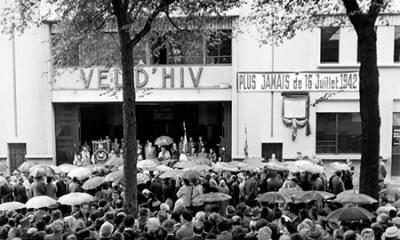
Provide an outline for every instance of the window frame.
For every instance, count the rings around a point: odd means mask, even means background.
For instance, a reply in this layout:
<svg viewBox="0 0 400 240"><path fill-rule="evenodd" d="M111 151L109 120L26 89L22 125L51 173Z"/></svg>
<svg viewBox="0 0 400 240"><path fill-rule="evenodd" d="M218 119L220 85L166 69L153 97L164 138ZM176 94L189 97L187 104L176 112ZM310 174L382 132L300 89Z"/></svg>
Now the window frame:
<svg viewBox="0 0 400 240"><path fill-rule="evenodd" d="M320 29L320 42L319 55L320 59L319 60L320 64L336 64L340 63L340 37L341 27L339 26L321 26ZM332 36L338 32L339 36L339 39L337 40L328 40L331 41L337 41L337 61L336 59L336 55L334 61L328 60L326 60L326 56L324 59L323 57L323 53L327 51L327 50L334 49L333 47L324 47L323 40L323 31L327 30L328 29L336 29L332 35Z"/></svg>

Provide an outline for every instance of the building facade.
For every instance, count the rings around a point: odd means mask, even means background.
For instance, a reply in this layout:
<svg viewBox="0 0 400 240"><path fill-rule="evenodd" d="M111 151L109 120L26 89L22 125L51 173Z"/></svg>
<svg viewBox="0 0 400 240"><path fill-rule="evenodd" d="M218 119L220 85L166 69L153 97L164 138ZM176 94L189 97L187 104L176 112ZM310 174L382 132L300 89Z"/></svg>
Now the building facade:
<svg viewBox="0 0 400 240"><path fill-rule="evenodd" d="M207 40L199 41L198 50L185 53L183 48L168 50L164 59L154 59L149 53L150 46L145 42L134 56L143 56L135 68L138 108L138 137L143 143L160 135L171 135L177 142L183 134L184 121L188 137L193 137L195 142L200 135L213 147L223 139L228 159L243 159L246 151L249 156L270 158L272 153L282 160L294 159L298 152L310 156L315 154L326 162L350 159L357 165L360 159L361 120L359 114L359 87L357 43L355 31L349 26L321 28L299 33L293 38L278 46L261 46L257 41L256 33L235 31L235 19L231 18L219 27L231 35L218 46L207 44ZM72 161L73 153L80 144L105 137L122 139L121 75L118 69L103 67L98 52L95 66L87 67L80 63L86 59L81 57L75 66L67 66L61 69L53 69L50 55L53 26L45 24L13 39L5 36L0 36L0 67L3 81L0 90L0 108L3 114L0 120L0 159L14 169L23 161L51 161L58 164ZM380 73L380 110L382 122L380 154L386 158L391 178L400 177L400 50L400 15L389 16L389 25L377 25L378 66Z"/></svg>

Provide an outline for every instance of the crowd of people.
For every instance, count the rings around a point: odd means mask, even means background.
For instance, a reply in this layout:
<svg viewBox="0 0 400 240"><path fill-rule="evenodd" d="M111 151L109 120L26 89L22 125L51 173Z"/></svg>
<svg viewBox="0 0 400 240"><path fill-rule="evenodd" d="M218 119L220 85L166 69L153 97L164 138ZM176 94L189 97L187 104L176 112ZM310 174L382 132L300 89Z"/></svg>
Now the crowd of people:
<svg viewBox="0 0 400 240"><path fill-rule="evenodd" d="M43 195L56 199L70 192L86 192L94 196L95 201L82 203L78 206L66 206L58 204L46 208L3 211L0 215L0 239L56 239L78 240L83 239L109 240L114 239L168 240L179 239L194 240L198 239L243 240L247 239L270 240L373 240L385 240L400 239L400 219L397 215L397 210L385 201L381 203L386 205L373 212L378 216L372 221L333 222L327 219L328 214L342 205L328 201L313 201L281 203L256 201L258 195L268 192L279 192L296 189L300 191L314 190L328 191L336 195L345 190L352 188L351 170L337 170L329 179L324 173L296 172L281 171L266 168L235 172L210 170L199 177L180 178L176 177L161 178L159 172L147 170L141 172L148 179L138 185L138 213L135 217L124 212L124 182L104 182L97 188L84 191L82 185L86 179L68 178L67 174L61 173L53 177L30 177L28 173L16 171L0 186L0 196L2 203L13 201L24 203L30 198ZM218 192L230 195L232 199L204 203L193 201L199 195ZM96 176L103 176L116 170L117 166L95 170L89 178Z"/></svg>

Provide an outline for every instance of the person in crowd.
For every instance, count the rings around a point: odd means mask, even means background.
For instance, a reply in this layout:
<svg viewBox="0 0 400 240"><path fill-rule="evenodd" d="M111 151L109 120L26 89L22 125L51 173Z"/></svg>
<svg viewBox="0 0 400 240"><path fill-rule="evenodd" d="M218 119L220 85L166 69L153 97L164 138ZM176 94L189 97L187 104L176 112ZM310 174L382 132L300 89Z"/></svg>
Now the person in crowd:
<svg viewBox="0 0 400 240"><path fill-rule="evenodd" d="M190 151L187 155L187 159L190 160L192 160L196 158L197 156L196 148L195 147L191 147Z"/></svg>
<svg viewBox="0 0 400 240"><path fill-rule="evenodd" d="M4 179L6 180L0 185L0 193L1 201L2 203L9 202L13 200L13 191L12 187L10 183L10 176L8 176Z"/></svg>
<svg viewBox="0 0 400 240"><path fill-rule="evenodd" d="M201 152L201 148L205 147L204 148L206 149L207 148L206 141L204 141L202 136L199 136L198 139L197 144L196 142L197 147L197 151L200 152Z"/></svg>
<svg viewBox="0 0 400 240"><path fill-rule="evenodd" d="M74 155L73 165L80 166L84 165L83 164L82 160L82 156L81 156L80 152L76 152Z"/></svg>
<svg viewBox="0 0 400 240"><path fill-rule="evenodd" d="M39 196L46 195L47 190L46 185L44 182L44 181L43 177L39 176L38 178L37 176L31 186L31 196L36 197L34 196Z"/></svg>
<svg viewBox="0 0 400 240"><path fill-rule="evenodd" d="M384 183L387 173L385 164L383 160L383 157L381 156L379 156L379 182L382 187L381 188L383 187Z"/></svg>
<svg viewBox="0 0 400 240"><path fill-rule="evenodd" d="M79 183L78 179L75 177L73 177L71 183L69 185L69 192L82 192L82 189L80 184Z"/></svg>
<svg viewBox="0 0 400 240"><path fill-rule="evenodd" d="M53 182L53 178L51 177L46 177L46 195L52 198L57 199L57 188L55 184Z"/></svg>
<svg viewBox="0 0 400 240"><path fill-rule="evenodd" d="M200 148L200 152L198 153L198 157L207 158L209 158L209 154L206 152L206 148L204 146Z"/></svg>
<svg viewBox="0 0 400 240"><path fill-rule="evenodd" d="M56 189L57 187L56 197L58 198L68 193L69 188L67 184L67 178L65 173L61 173L58 180L56 182Z"/></svg>
<svg viewBox="0 0 400 240"><path fill-rule="evenodd" d="M216 163L217 159L217 155L213 148L210 148L209 151L208 158L212 161L210 162Z"/></svg>
<svg viewBox="0 0 400 240"><path fill-rule="evenodd" d="M179 151L176 143L174 143L176 142L172 143L172 146L170 150L171 158L171 159L176 160L180 159L179 158Z"/></svg>
<svg viewBox="0 0 400 240"><path fill-rule="evenodd" d="M331 178L329 186L330 186L330 192L336 195L344 191L344 184L341 178L342 176L342 171L338 170L340 171L336 171L336 172Z"/></svg>
<svg viewBox="0 0 400 240"><path fill-rule="evenodd" d="M218 148L218 152L220 161L225 161L225 157L226 145L225 140L223 136L220 136L220 142L217 144Z"/></svg>
<svg viewBox="0 0 400 240"><path fill-rule="evenodd" d="M14 186L14 191L15 201L22 202L20 203L24 203L28 200L27 191L24 185L24 180L21 176L18 180L18 184Z"/></svg>
<svg viewBox="0 0 400 240"><path fill-rule="evenodd" d="M178 148L179 154L185 153L184 150L184 138L185 137L181 136L178 144Z"/></svg>
<svg viewBox="0 0 400 240"><path fill-rule="evenodd" d="M115 153L119 153L120 147L120 145L117 138L114 138L114 142L112 143L111 148Z"/></svg>
<svg viewBox="0 0 400 240"><path fill-rule="evenodd" d="M190 184L189 180L187 179L182 179L182 182L183 184L179 189L176 195L183 203L183 206L185 207L189 207L193 204L191 204L193 188Z"/></svg>
<svg viewBox="0 0 400 240"><path fill-rule="evenodd" d="M165 146L161 146L161 150L158 155L158 160L163 161L171 159L171 156L169 152L166 148Z"/></svg>
<svg viewBox="0 0 400 240"><path fill-rule="evenodd" d="M145 159L156 159L156 148L155 148L150 140L147 140L147 142L145 148Z"/></svg>
<svg viewBox="0 0 400 240"><path fill-rule="evenodd" d="M195 150L196 152L198 147L197 144L194 140L193 137L189 137L189 139L188 143L189 149L194 148Z"/></svg>
<svg viewBox="0 0 400 240"><path fill-rule="evenodd" d="M90 165L91 163L91 156L89 151L87 147L85 146L83 146L82 149L81 153L80 151L81 161L83 166Z"/></svg>

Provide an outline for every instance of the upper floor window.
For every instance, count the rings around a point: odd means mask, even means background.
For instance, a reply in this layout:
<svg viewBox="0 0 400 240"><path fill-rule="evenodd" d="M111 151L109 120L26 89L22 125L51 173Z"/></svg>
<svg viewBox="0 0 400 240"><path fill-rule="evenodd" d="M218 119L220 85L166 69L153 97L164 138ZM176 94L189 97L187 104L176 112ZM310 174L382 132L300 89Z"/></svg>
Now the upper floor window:
<svg viewBox="0 0 400 240"><path fill-rule="evenodd" d="M400 26L395 26L395 30L394 47L394 62L400 62Z"/></svg>
<svg viewBox="0 0 400 240"><path fill-rule="evenodd" d="M359 113L317 113L316 146L316 153L330 153L334 154L341 153L360 153L361 145L361 119Z"/></svg>
<svg viewBox="0 0 400 240"><path fill-rule="evenodd" d="M320 56L320 62L323 63L338 63L339 61L339 46L340 32L340 28L338 27L322 27L321 30Z"/></svg>

